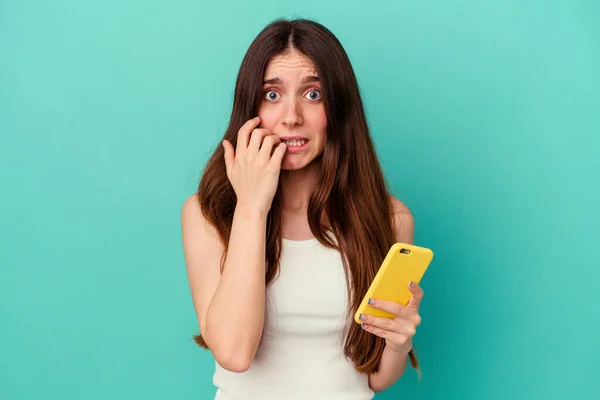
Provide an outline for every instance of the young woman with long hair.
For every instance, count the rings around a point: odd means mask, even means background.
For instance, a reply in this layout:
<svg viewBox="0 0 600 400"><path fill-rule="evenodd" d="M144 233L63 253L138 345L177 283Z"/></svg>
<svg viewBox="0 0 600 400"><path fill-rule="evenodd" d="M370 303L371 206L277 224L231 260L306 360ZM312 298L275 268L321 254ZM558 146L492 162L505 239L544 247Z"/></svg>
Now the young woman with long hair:
<svg viewBox="0 0 600 400"><path fill-rule="evenodd" d="M402 202L390 194L370 134L356 77L347 55L337 38L321 24L310 20L276 20L264 28L252 42L242 62L236 82L232 112L224 137L205 167L197 192L188 198L182 208L182 231L185 260L194 307L198 318L200 334L194 337L197 344L211 351L217 363L213 381L217 387L216 399L371 399L374 393L388 388L404 373L408 361L420 373L412 339L421 320L417 309L424 293L417 283L409 286L413 296L407 306L375 298L372 306L392 312L397 318L379 318L364 314L362 326L352 318L392 243L413 241L414 224L412 214Z"/></svg>

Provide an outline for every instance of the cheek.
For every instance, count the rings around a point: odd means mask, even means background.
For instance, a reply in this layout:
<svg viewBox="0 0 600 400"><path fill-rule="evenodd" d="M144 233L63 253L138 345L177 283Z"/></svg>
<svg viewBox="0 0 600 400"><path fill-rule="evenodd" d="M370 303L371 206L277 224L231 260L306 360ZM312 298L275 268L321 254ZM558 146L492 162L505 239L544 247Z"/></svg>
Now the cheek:
<svg viewBox="0 0 600 400"><path fill-rule="evenodd" d="M259 109L258 114L261 120L260 127L272 130L274 129L278 121L278 117L277 113L273 110L269 110L265 107L261 106Z"/></svg>
<svg viewBox="0 0 600 400"><path fill-rule="evenodd" d="M312 113L309 118L309 124L311 128L319 137L323 141L325 140L327 129L327 120L326 115L324 109L318 112Z"/></svg>
<svg viewBox="0 0 600 400"><path fill-rule="evenodd" d="M310 106L305 109L304 113L304 122L314 129L321 131L326 129L327 121L324 105L320 104L322 105L316 106Z"/></svg>
<svg viewBox="0 0 600 400"><path fill-rule="evenodd" d="M319 131L325 133L327 129L327 119L325 113L323 112L322 114L318 116L318 118L315 122L319 128Z"/></svg>

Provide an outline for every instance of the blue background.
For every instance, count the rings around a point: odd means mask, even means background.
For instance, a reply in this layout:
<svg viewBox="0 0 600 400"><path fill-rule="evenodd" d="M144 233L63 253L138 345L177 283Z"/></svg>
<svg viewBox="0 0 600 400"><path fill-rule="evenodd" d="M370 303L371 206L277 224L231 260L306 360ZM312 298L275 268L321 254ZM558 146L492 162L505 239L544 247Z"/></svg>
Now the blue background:
<svg viewBox="0 0 600 400"><path fill-rule="evenodd" d="M599 293L600 185L600 3L596 1L356 1L252 2L144 1L0 1L0 301L0 398L5 399L212 399L213 358L190 341L197 328L183 260L179 213L184 200L195 190L204 162L219 143L227 124L237 70L248 45L265 25L277 17L312 17L332 30L346 47L359 80L372 133L393 193L410 207L416 218L416 244L432 248L437 255L422 283L425 293L421 309L423 321L415 338L425 378L419 386L413 370L376 399L600 399Z"/></svg>

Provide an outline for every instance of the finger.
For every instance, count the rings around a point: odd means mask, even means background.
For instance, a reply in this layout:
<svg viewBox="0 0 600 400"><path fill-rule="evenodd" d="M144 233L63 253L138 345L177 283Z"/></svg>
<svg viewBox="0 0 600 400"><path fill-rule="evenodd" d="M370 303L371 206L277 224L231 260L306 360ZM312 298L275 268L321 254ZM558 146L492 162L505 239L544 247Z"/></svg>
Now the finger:
<svg viewBox="0 0 600 400"><path fill-rule="evenodd" d="M421 318L416 312L411 315L400 318L392 318L378 317L366 314L360 314L359 319L365 324L374 326L382 329L410 335L414 335L416 331L416 327L421 323Z"/></svg>
<svg viewBox="0 0 600 400"><path fill-rule="evenodd" d="M400 333L383 329L375 326L366 324L361 324L362 329L371 333L386 340L387 342L397 344L395 345L401 346L405 345L412 337L415 334Z"/></svg>
<svg viewBox="0 0 600 400"><path fill-rule="evenodd" d="M258 116L249 120L242 126L238 132L238 135L236 147L236 154L241 151L245 152L249 144L250 136L254 128L258 126L260 122L260 118Z"/></svg>
<svg viewBox="0 0 600 400"><path fill-rule="evenodd" d="M403 335L407 337L411 337L416 334L417 324L414 323L412 318L410 319L396 319L395 322L393 332Z"/></svg>
<svg viewBox="0 0 600 400"><path fill-rule="evenodd" d="M251 133L250 142L248 146L248 152L255 154L259 152L264 138L273 134L270 130L262 128L255 128Z"/></svg>
<svg viewBox="0 0 600 400"><path fill-rule="evenodd" d="M407 305L407 308L418 308L423 297L424 292L422 289L418 284L414 282L410 282L409 285L409 290L410 290L412 294Z"/></svg>
<svg viewBox="0 0 600 400"><path fill-rule="evenodd" d="M389 345L393 346L397 348L404 348L408 343L412 342L412 336L410 335L404 334L388 331L372 326L366 324L361 327L365 330L373 334L386 340L386 347Z"/></svg>
<svg viewBox="0 0 600 400"><path fill-rule="evenodd" d="M372 325L366 324L362 324L361 326L364 330L369 332L379 337L386 339L390 339L396 335L398 335L395 333Z"/></svg>
<svg viewBox="0 0 600 400"><path fill-rule="evenodd" d="M275 149L275 150L272 157L271 158L270 163L275 166L275 165L279 168L281 167L282 161L283 158L286 152L287 146L285 142L280 142Z"/></svg>
<svg viewBox="0 0 600 400"><path fill-rule="evenodd" d="M398 317L403 317L401 316L406 315L406 310L405 312L406 307L396 302L381 299L369 298L368 303L371 307L385 311L386 311Z"/></svg>
<svg viewBox="0 0 600 400"><path fill-rule="evenodd" d="M399 323L395 319L391 318L378 317L366 314L360 314L359 318L364 324L376 327L384 330L393 331L398 331L399 327Z"/></svg>
<svg viewBox="0 0 600 400"><path fill-rule="evenodd" d="M274 147L281 142L281 139L275 135L269 135L264 138L262 145L259 152L259 157L264 159L268 162L273 152Z"/></svg>
<svg viewBox="0 0 600 400"><path fill-rule="evenodd" d="M234 156L233 147L229 141L225 140L223 140L224 154L224 158L226 166L227 172L229 172L233 166L234 158Z"/></svg>

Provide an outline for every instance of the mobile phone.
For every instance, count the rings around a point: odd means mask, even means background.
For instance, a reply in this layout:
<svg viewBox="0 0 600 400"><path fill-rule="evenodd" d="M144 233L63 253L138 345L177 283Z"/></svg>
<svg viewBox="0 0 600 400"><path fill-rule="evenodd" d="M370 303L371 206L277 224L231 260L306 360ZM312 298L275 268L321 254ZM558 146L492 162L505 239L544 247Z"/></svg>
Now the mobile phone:
<svg viewBox="0 0 600 400"><path fill-rule="evenodd" d="M406 307L412 294L408 287L410 281L419 284L430 264L433 258L433 251L428 248L397 242L391 246L375 277L357 310L354 316L355 322L362 324L362 322L359 318L360 314L367 314L379 317L394 318L395 316L385 311L371 307L368 303L369 298L375 298L397 302Z"/></svg>

